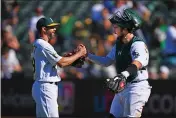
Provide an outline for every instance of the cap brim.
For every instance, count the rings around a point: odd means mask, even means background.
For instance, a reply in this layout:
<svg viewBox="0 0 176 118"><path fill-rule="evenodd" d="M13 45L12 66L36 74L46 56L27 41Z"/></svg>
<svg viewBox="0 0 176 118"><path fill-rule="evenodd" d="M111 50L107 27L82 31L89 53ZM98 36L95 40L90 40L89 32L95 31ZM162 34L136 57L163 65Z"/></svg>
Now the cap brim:
<svg viewBox="0 0 176 118"><path fill-rule="evenodd" d="M48 27L57 26L60 24L58 23L54 23L47 25Z"/></svg>

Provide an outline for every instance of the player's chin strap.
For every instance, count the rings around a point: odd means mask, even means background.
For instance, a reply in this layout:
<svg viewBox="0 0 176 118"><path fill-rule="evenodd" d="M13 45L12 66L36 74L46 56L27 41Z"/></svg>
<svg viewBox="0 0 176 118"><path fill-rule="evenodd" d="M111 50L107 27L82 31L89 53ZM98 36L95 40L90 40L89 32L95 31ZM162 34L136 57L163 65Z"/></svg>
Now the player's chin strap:
<svg viewBox="0 0 176 118"><path fill-rule="evenodd" d="M123 35L119 36L119 38L123 43L127 43L128 42L127 37L127 33L126 35L122 34ZM129 33L130 33L130 32L129 31ZM125 39L125 40L124 41L124 39Z"/></svg>

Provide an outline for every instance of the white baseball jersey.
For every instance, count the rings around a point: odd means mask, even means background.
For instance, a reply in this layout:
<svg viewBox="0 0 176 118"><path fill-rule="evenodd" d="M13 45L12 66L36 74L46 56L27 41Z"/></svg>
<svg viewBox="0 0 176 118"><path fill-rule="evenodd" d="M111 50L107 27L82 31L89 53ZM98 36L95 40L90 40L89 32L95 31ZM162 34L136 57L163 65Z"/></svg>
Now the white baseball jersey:
<svg viewBox="0 0 176 118"><path fill-rule="evenodd" d="M141 63L143 67L147 66L149 61L149 53L147 47L145 43L141 41L138 41L134 42L131 46L130 52L132 59L132 61L136 60L140 62ZM137 77L133 80L141 80L148 79L148 73L147 69L145 70L139 70L138 73ZM108 53L107 57L108 57L114 61L116 60L116 45L114 45L114 46L110 52Z"/></svg>
<svg viewBox="0 0 176 118"><path fill-rule="evenodd" d="M34 42L33 46L33 50L32 55L34 70L34 79L38 81L55 82L57 82L61 80L61 79L58 74L57 70L59 70L59 66L56 65L56 64L62 57L57 54L57 53L51 45L46 41L42 39L38 39Z"/></svg>

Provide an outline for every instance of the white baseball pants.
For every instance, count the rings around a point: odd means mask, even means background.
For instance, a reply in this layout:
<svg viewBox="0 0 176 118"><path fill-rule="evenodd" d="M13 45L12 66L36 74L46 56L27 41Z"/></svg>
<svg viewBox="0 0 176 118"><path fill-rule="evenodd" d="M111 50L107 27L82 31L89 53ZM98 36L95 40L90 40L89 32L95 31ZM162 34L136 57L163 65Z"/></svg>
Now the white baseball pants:
<svg viewBox="0 0 176 118"><path fill-rule="evenodd" d="M35 81L32 87L32 96L35 101L36 105L36 117L40 117L41 118L46 117L44 118L49 117L57 117L57 118L59 117L58 104L57 100L58 96L58 87L57 85L45 82L43 82Z"/></svg>
<svg viewBox="0 0 176 118"><path fill-rule="evenodd" d="M115 95L111 105L110 112L112 114L117 118L120 117L141 117L142 112L143 108L143 107L148 100L149 97L151 92L151 86L149 86L148 81L141 81L141 82L129 84L127 84L127 88L121 92Z"/></svg>

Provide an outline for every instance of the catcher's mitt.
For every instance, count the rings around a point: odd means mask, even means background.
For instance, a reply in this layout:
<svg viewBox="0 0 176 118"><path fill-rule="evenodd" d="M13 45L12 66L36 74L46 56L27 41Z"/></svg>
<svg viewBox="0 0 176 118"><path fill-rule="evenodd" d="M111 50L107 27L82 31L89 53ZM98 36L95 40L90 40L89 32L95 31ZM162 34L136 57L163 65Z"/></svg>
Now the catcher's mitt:
<svg viewBox="0 0 176 118"><path fill-rule="evenodd" d="M110 91L114 93L118 93L124 90L126 86L126 77L124 75L120 74L119 74L113 78L110 78L106 79L106 83L107 87Z"/></svg>
<svg viewBox="0 0 176 118"><path fill-rule="evenodd" d="M83 56L81 57L72 63L71 66L73 66L77 68L80 68L84 65L85 57ZM78 49L74 49L74 50L63 55L64 57L68 57L73 55L77 53L78 51Z"/></svg>

